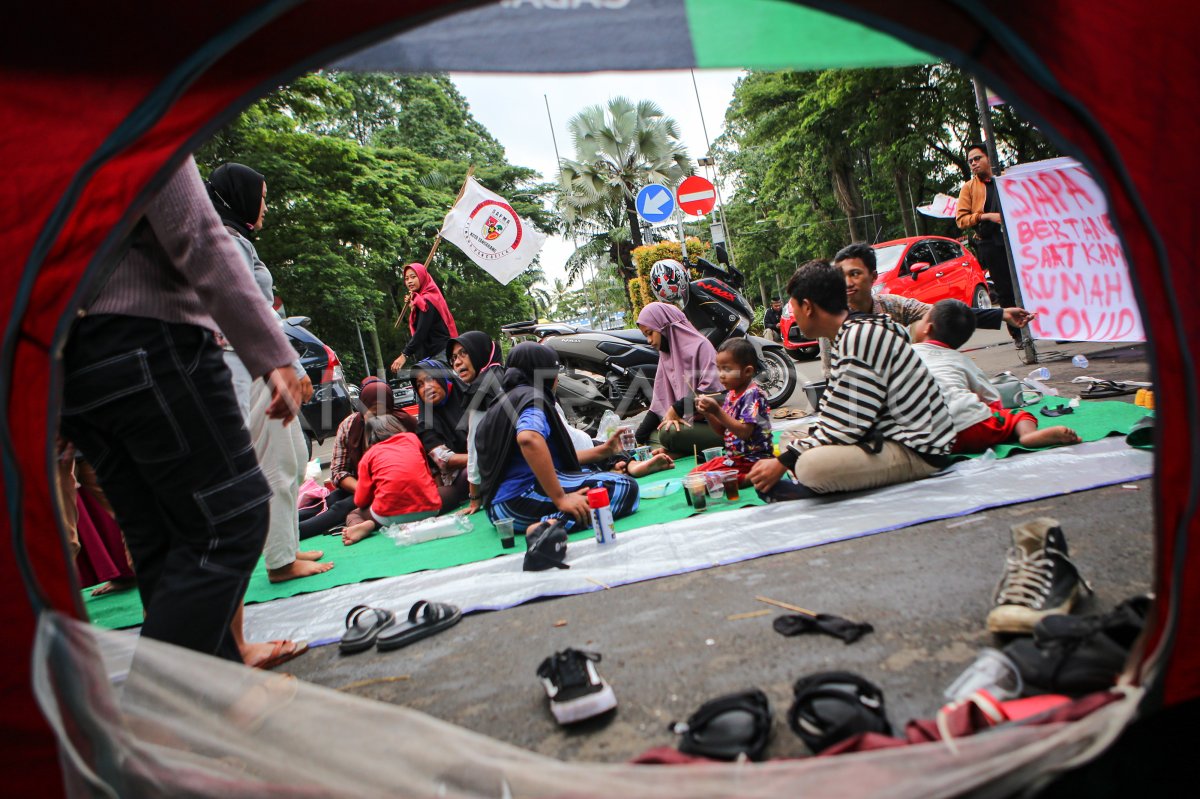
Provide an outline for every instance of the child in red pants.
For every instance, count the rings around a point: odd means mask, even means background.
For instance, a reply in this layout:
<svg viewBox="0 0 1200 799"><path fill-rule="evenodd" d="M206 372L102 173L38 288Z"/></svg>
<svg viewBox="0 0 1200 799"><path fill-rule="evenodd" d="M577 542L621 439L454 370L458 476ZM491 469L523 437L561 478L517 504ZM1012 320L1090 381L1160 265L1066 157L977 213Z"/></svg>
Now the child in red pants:
<svg viewBox="0 0 1200 799"><path fill-rule="evenodd" d="M750 485L746 475L758 459L774 457L768 404L765 393L754 380L758 367L756 353L752 344L744 338L733 338L725 341L717 351L716 362L719 380L728 393L722 406L713 397L701 396L696 399L696 411L704 415L713 430L723 435L725 455L697 466L691 471L737 470L742 486Z"/></svg>
<svg viewBox="0 0 1200 799"><path fill-rule="evenodd" d="M1040 447L1080 443L1080 437L1071 429L1061 425L1038 429L1038 419L1024 410L1008 410L1001 405L999 392L970 357L958 351L975 330L975 318L971 309L959 300L942 300L935 304L928 314L914 325L914 349L938 382L957 433L953 453L980 453L998 444L1018 442L1025 447Z"/></svg>

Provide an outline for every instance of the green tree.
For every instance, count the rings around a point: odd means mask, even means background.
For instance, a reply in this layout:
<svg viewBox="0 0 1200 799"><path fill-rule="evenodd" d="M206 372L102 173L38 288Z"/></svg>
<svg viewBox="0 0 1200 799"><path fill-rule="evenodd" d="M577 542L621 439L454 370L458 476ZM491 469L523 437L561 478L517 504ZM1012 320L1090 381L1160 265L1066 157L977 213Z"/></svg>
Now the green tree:
<svg viewBox="0 0 1200 799"><path fill-rule="evenodd" d="M934 220L917 215L914 207L938 192L954 193L969 174L962 148L979 137L973 91L968 76L950 66L935 64L889 69L752 72L740 79L726 117L726 129L714 150L725 174L735 175L735 192L726 209L740 268L767 284L809 257L829 257L849 241L876 241L921 234L959 235L952 221ZM1000 152L1024 161L1056 154L1037 130L1005 108L993 116Z"/></svg>
<svg viewBox="0 0 1200 799"><path fill-rule="evenodd" d="M352 380L389 362L408 339L408 327L398 316L405 292L402 277L404 263L424 261L471 164L477 180L510 199L515 210L539 229L551 233L557 226L542 202L553 187L538 182L536 172L507 163L500 145L471 116L464 100L445 75L363 75L347 73L307 74L256 103L215 136L197 155L203 171L230 160L247 164L267 176L269 213L256 245L290 313L310 316L314 331L339 353ZM531 269L503 287L451 246L441 247L430 269L446 294L460 330L481 329L498 335L500 324L532 316L539 269ZM358 329L370 340L369 364L361 363Z"/></svg>
<svg viewBox="0 0 1200 799"><path fill-rule="evenodd" d="M672 186L694 171L686 150L679 140L679 125L653 102L644 100L635 104L626 98L618 97L603 105L590 106L572 117L568 124L574 143L575 159L562 159L560 166L560 208L568 225L579 218L590 220L605 230L611 230L618 214L623 214L632 247L640 246L643 242L635 205L637 190L651 182ZM619 263L625 278L634 277L633 266L625 252Z"/></svg>

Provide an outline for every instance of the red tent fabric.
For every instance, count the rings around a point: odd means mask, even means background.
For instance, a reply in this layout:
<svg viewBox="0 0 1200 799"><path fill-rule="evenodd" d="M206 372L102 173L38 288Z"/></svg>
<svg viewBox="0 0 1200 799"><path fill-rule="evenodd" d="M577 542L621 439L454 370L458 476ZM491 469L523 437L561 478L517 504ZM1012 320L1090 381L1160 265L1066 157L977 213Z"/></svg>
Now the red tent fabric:
<svg viewBox="0 0 1200 799"><path fill-rule="evenodd" d="M112 253L154 188L174 165L249 102L292 76L429 18L477 3L270 0L254 4L212 0L199 5L138 1L117 6L49 1L10 9L0 52L0 197L0 278L0 316L5 323L0 355L0 450L8 512L0 521L0 535L12 543L8 557L0 558L0 584L8 611L0 620L6 646L0 652L5 700L0 715L6 734L6 780L13 795L44 794L58 782L53 739L36 708L30 688L30 650L38 607L82 613L52 506L53 432L60 397L55 353L104 253ZM1197 215L1184 212L1189 174L1178 165L1197 142L1200 52L1189 39L1198 14L1190 4L1159 3L1150 14L1144 3L1116 0L1102 4L1014 2L966 5L947 0L845 0L806 4L864 22L972 70L1085 163L1106 190L1133 269L1153 357L1160 430L1156 459L1157 593L1161 600L1141 673L1161 679L1158 697L1165 706L1200 696L1200 525L1197 521L1197 373L1193 354L1200 318L1183 310L1175 288L1190 285L1190 247L1197 237Z"/></svg>

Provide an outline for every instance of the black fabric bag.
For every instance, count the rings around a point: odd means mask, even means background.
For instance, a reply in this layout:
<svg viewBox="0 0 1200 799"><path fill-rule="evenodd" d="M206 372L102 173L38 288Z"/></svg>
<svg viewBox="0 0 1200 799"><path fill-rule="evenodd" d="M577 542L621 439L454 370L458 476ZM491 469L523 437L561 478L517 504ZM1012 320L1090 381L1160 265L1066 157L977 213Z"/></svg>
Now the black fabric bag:
<svg viewBox="0 0 1200 799"><path fill-rule="evenodd" d="M523 563L523 571L540 571L552 568L566 569L570 567L565 561L568 539L567 532L558 519L550 522L542 522L526 535L527 550Z"/></svg>
<svg viewBox="0 0 1200 799"><path fill-rule="evenodd" d="M673 723L668 729L681 737L678 746L679 752L714 759L732 761L744 755L755 762L762 759L770 738L772 722L772 715L767 697L760 689L750 689L738 693L721 696L706 702L683 723Z"/></svg>
<svg viewBox="0 0 1200 799"><path fill-rule="evenodd" d="M884 710L884 699L881 689L862 677L849 672L830 671L816 673L799 679L794 686L794 700L787 717L789 726L814 754L834 744L860 733L873 732L891 736L892 731Z"/></svg>

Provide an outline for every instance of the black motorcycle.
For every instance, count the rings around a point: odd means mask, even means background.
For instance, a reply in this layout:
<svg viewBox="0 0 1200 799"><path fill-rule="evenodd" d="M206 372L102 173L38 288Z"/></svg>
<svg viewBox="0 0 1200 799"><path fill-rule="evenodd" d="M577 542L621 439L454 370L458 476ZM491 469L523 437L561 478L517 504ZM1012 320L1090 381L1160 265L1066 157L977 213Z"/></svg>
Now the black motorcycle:
<svg viewBox="0 0 1200 799"><path fill-rule="evenodd" d="M563 324L528 321L504 325L501 330L514 338L529 337L556 351L561 369L556 395L573 425L594 433L603 414L610 409L623 419L648 409L659 356L638 329L599 331ZM784 404L798 384L794 365L781 345L760 337L747 335L753 315L751 306L733 285L741 286L742 275L731 267L728 272L702 259L698 259L703 276L689 285L689 299L683 310L691 323L717 347L728 338L742 335L753 344L762 368L757 377L772 408Z"/></svg>

